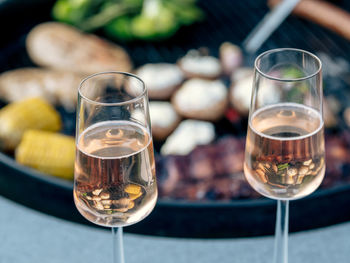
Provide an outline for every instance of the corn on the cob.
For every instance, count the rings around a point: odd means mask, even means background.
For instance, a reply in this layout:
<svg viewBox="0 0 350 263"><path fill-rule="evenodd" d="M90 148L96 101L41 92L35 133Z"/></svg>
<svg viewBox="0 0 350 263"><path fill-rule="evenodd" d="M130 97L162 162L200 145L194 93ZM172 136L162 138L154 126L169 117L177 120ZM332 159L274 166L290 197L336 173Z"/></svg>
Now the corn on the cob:
<svg viewBox="0 0 350 263"><path fill-rule="evenodd" d="M18 162L22 164L36 169L42 172L67 179L72 179L74 170L75 146L74 138L60 134L51 132L36 130L27 130L24 134L20 144L17 148L15 153L15 157Z"/></svg>
<svg viewBox="0 0 350 263"><path fill-rule="evenodd" d="M40 98L31 98L9 104L0 110L0 145L3 150L13 150L18 145L25 130L30 129L35 129L53 131L58 131L61 127L61 119L59 113L49 104L44 100Z"/></svg>

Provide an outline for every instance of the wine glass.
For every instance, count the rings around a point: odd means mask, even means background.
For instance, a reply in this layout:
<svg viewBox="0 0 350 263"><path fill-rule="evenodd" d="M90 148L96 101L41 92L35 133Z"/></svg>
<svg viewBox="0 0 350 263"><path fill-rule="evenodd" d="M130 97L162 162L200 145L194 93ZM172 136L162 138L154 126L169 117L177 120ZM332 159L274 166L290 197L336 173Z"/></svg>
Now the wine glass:
<svg viewBox="0 0 350 263"><path fill-rule="evenodd" d="M278 200L274 259L275 263L288 263L288 225L289 201L301 198L310 194L318 188L324 178L325 170L324 122L322 112L322 101L323 97L322 84L321 62L315 55L303 50L288 48L269 50L255 59L255 69L246 143L244 169L245 176L250 185L261 195Z"/></svg>
<svg viewBox="0 0 350 263"><path fill-rule="evenodd" d="M112 228L113 238L113 262L124 263L124 258L122 232L122 227L134 224L145 218L154 208L157 198L157 186L155 174L155 165L151 132L147 92L143 81L135 75L122 72L103 72L88 77L81 82L78 93L76 141L76 154L74 184L74 199L77 209L86 219L95 224Z"/></svg>

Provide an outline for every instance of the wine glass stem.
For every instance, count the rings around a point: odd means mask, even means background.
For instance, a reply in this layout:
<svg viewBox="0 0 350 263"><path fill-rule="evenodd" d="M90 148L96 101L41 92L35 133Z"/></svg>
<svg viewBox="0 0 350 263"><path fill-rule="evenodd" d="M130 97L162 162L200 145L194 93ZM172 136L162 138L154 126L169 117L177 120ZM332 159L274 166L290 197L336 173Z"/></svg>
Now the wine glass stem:
<svg viewBox="0 0 350 263"><path fill-rule="evenodd" d="M277 212L276 223L275 238L274 259L273 263L288 263L288 239L289 217L289 201L287 200L278 200L277 205Z"/></svg>
<svg viewBox="0 0 350 263"><path fill-rule="evenodd" d="M123 237L123 228L121 227L112 227L112 233L113 243L112 241L113 247L113 263L124 263L124 256Z"/></svg>

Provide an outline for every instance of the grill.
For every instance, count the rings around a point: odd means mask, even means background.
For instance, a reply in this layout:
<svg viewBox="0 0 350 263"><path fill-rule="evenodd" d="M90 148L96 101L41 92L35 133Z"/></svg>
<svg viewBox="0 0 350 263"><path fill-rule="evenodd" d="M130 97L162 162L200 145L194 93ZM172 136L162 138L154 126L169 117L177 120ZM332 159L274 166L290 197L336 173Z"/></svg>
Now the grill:
<svg viewBox="0 0 350 263"><path fill-rule="evenodd" d="M209 49L211 55L217 56L219 47L225 40L240 45L247 35L269 10L264 0L249 0L243 1L221 0L202 0L198 3L206 13L206 17L204 21L188 27L181 28L174 37L166 41L156 43L140 42L121 44L128 51L136 67L146 63L165 62L174 63L190 49L194 48L205 47ZM11 24L5 30L4 34L5 38L0 43L0 72L18 67L29 66L34 66L26 54L25 47L25 36L33 26L41 22L49 20L50 9L54 1L33 0L31 5L27 3L30 12L24 12L25 8L17 8L16 2L23 2L16 0L0 3L0 10L2 14L0 21L4 24ZM350 61L350 42L332 32L308 21L291 16L270 36L257 53L270 49L281 47L293 47L307 50L315 53L324 53L332 57L341 57ZM324 93L336 91L343 88L344 84L350 83L350 76L344 76L341 83L338 79L330 79L331 85L327 85L328 78L324 79L327 86ZM350 1L333 1L346 10L350 11ZM245 64L251 66L257 54L245 55ZM346 93L338 97L346 104L350 97ZM36 3L38 7L34 9ZM16 12L15 19L13 13Z"/></svg>
<svg viewBox="0 0 350 263"><path fill-rule="evenodd" d="M218 204L187 204L183 202L160 202L154 212L142 222L126 229L126 231L149 234L200 237L247 236L273 233L273 228L275 203L270 200L252 200ZM239 45L247 35L269 10L264 0L247 0L243 1L225 0L200 0L199 4L206 13L205 21L182 29L172 38L163 42L153 43L141 42L122 44L130 55L136 67L148 62L175 62L191 48L207 47L212 55L217 56L220 44L226 40ZM87 223L76 211L71 196L72 187L70 182L63 182L54 178L45 178L28 169L22 168L0 154L0 192L6 196L31 207L67 219ZM49 14L53 1L41 0L33 0L23 6L23 1L13 0L0 3L0 22L8 26L3 33L5 37L0 43L0 72L24 66L34 66L25 52L25 36L34 25L50 19ZM327 30L307 21L290 16L273 34L264 44L257 53L277 47L296 47L318 53L322 52L331 57L341 57L350 62L350 45L348 41ZM292 203L291 222L297 221L298 225L291 224L291 230L296 231L344 221L350 219L350 211L343 211L349 204L344 197L349 194L349 186L337 188L321 192L316 198L308 198ZM350 105L350 96L344 89L350 83L348 74L335 77L326 77L325 82L325 93L332 93L346 105ZM74 119L72 115L63 115L67 133L72 135L74 128ZM336 1L335 2L350 12L350 1ZM251 66L256 55L246 55L245 64ZM324 211L323 215L320 219L313 211ZM259 214L259 220L251 220ZM21 3L21 9L16 7ZM295 212L293 206L298 206Z"/></svg>
<svg viewBox="0 0 350 263"><path fill-rule="evenodd" d="M137 42L123 45L129 52L136 66L149 62L174 62L191 48L208 47L213 55L218 55L218 48L223 41L230 41L240 45L247 35L269 10L264 0L249 0L243 1L221 0L202 0L198 2L206 14L206 18L203 22L187 27L181 28L174 37L166 41L154 43ZM335 56L339 56L350 59L350 46L348 41L329 31L313 23L290 16L273 34L265 43L258 52L269 49L280 47L294 47L316 52L322 52ZM49 13L53 1L34 0L30 12L24 12L25 8L18 8L15 4L9 5L1 4L0 9L2 13L1 22L12 25L5 29L4 35L6 38L0 44L1 49L0 62L11 62L7 66L1 63L0 71L18 66L18 48L24 48L24 41L25 35L35 24L50 19ZM338 1L340 7L350 11L350 3L346 1ZM19 60L27 65L32 65L28 60ZM246 63L251 64L249 56ZM34 8L36 1L39 8ZM13 17L13 12L16 12L16 18ZM23 2L13 0L7 2Z"/></svg>

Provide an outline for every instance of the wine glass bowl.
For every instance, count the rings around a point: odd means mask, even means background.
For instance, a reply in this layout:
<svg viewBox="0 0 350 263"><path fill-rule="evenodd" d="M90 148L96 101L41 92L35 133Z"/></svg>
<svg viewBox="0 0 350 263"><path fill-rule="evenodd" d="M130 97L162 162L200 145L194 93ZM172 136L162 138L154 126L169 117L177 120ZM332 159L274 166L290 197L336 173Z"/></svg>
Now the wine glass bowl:
<svg viewBox="0 0 350 263"><path fill-rule="evenodd" d="M118 72L103 72L91 76L82 81L78 94L76 144L76 155L74 181L74 202L80 214L93 223L103 226L112 227L113 233L117 234L116 228L120 230L116 236L118 240L119 253L114 253L114 263L119 258L118 262L124 262L121 231L122 227L137 223L148 215L153 209L157 200L157 186L155 174L155 165L148 104L147 92L143 81L136 76L128 73Z"/></svg>
<svg viewBox="0 0 350 263"><path fill-rule="evenodd" d="M322 84L321 61L314 55L306 51L289 48L269 50L255 59L255 69L251 102L249 113L245 153L244 172L246 179L255 190L266 197L278 200L277 212L274 263L288 263L288 232L289 200L299 199L312 193L320 186L325 174L325 159L324 126L322 111L322 101L323 97Z"/></svg>
<svg viewBox="0 0 350 263"><path fill-rule="evenodd" d="M323 122L321 116L317 111L295 103L281 103L268 107L264 107L254 113L249 123L246 146L246 153L244 169L246 177L248 181L254 189L263 195L275 199L298 199L310 194L318 188L322 181L325 173L325 167L324 158L325 154L324 143Z"/></svg>
<svg viewBox="0 0 350 263"><path fill-rule="evenodd" d="M109 122L102 122L92 126L85 130L78 142L78 147L76 161L74 192L74 198L76 206L80 213L87 219L96 224L104 226L127 226L138 222L148 215L152 210L155 205L157 197L157 191L155 179L155 175L153 151L153 146L149 136L139 125L132 125L125 121L114 125Z"/></svg>
<svg viewBox="0 0 350 263"><path fill-rule="evenodd" d="M249 116L244 169L247 180L256 191L270 198L288 200L301 198L315 191L321 183L325 173L325 164L324 160L325 154L322 109L321 62L312 54L294 49L282 49L265 52L256 59L254 85L252 97L252 103ZM269 94L266 90L270 90L274 94Z"/></svg>

